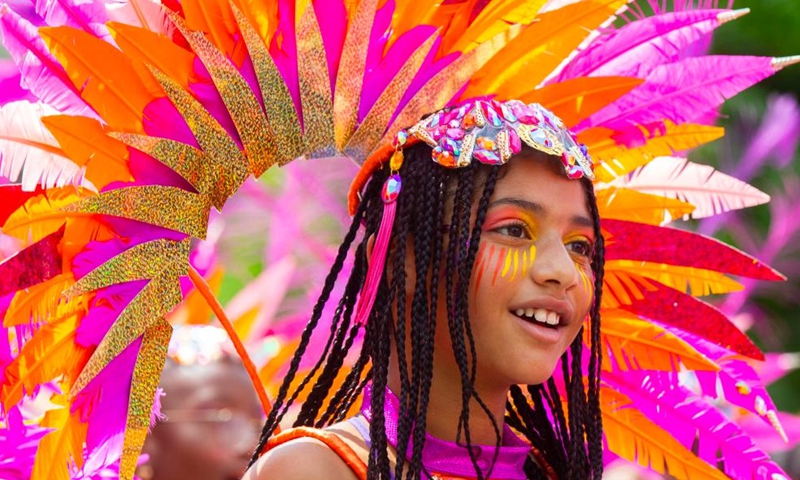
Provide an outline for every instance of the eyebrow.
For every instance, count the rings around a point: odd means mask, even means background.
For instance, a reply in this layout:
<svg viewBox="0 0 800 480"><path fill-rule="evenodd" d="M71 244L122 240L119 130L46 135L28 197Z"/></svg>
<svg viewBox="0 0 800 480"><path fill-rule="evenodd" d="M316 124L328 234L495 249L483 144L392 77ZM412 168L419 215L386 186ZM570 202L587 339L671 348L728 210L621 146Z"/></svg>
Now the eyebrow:
<svg viewBox="0 0 800 480"><path fill-rule="evenodd" d="M490 203L489 208L499 205L510 205L539 215L546 216L548 215L548 210L542 204L535 202L512 197L506 197L494 201ZM594 222L591 218L581 215L574 215L570 220L572 225L583 227L594 228Z"/></svg>

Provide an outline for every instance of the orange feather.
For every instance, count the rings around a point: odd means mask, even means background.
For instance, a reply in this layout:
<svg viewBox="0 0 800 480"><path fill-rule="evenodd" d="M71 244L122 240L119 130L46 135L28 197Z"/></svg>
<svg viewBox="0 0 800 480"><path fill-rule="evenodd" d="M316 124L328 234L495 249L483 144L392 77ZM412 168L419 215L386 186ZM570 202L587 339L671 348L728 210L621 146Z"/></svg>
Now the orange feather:
<svg viewBox="0 0 800 480"><path fill-rule="evenodd" d="M128 151L126 145L108 136L102 125L96 120L89 118L64 115L43 117L42 122L58 141L67 156L79 166L86 166L85 176L97 189L101 189L110 183L117 181L127 182L133 180L128 165Z"/></svg>
<svg viewBox="0 0 800 480"><path fill-rule="evenodd" d="M500 99L517 98L541 83L589 34L612 17L619 7L625 4L627 0L591 0L569 5L554 11L539 15L539 21L530 25L504 47L492 60L475 75L463 98L467 98L483 95L487 92L495 92Z"/></svg>
<svg viewBox="0 0 800 480"><path fill-rule="evenodd" d="M594 113L615 101L642 83L643 79L623 77L584 77L549 85L521 95L519 99L527 103L539 103L545 106L558 116L569 127L573 127Z"/></svg>
<svg viewBox="0 0 800 480"><path fill-rule="evenodd" d="M147 105L156 98L163 95L160 87L151 76L140 77L130 59L112 45L88 33L69 27L42 27L39 32L52 53L65 68L74 85L81 90L81 96L106 122L113 130L137 133L143 133L141 115Z"/></svg>

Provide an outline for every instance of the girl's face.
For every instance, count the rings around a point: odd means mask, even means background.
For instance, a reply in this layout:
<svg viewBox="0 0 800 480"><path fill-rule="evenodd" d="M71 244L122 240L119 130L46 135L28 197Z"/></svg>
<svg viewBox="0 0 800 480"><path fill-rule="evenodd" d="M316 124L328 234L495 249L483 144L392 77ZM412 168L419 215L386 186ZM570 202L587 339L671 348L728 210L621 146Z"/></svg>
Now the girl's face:
<svg viewBox="0 0 800 480"><path fill-rule="evenodd" d="M592 220L581 183L556 172L550 163L541 158L523 154L510 161L504 174L497 182L483 226L480 248L472 274L469 296L470 319L476 344L478 363L478 384L542 384L551 376L559 359L576 337L586 317L592 301L594 280L591 258L595 239Z"/></svg>

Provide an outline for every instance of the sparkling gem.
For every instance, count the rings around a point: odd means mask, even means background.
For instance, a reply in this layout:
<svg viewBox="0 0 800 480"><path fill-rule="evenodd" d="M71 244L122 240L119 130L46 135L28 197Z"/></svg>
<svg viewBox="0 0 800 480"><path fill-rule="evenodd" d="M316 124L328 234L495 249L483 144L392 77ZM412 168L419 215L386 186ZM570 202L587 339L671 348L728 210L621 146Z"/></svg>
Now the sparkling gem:
<svg viewBox="0 0 800 480"><path fill-rule="evenodd" d="M578 166L568 166L570 167L566 167L566 170L568 178L573 179L577 179L582 177L583 173L582 169Z"/></svg>
<svg viewBox="0 0 800 480"><path fill-rule="evenodd" d="M382 189L382 198L385 203L391 203L395 201L399 195L402 188L402 183L401 178L398 174L394 174L389 177L385 182Z"/></svg>
<svg viewBox="0 0 800 480"><path fill-rule="evenodd" d="M402 130L397 134L396 138L396 142L395 142L397 146L404 146L406 143L408 138L408 134L406 130Z"/></svg>
<svg viewBox="0 0 800 480"><path fill-rule="evenodd" d="M561 156L561 158L562 164L566 167L571 165L574 164L574 160L569 153L565 152L563 152Z"/></svg>
<svg viewBox="0 0 800 480"><path fill-rule="evenodd" d="M464 137L465 133L461 128L449 128L446 133L447 137L451 138L455 140L460 140Z"/></svg>
<svg viewBox="0 0 800 480"><path fill-rule="evenodd" d="M521 102L513 102L510 108L513 114L517 119L517 121L527 124L534 124L534 118L533 111L526 105Z"/></svg>
<svg viewBox="0 0 800 480"><path fill-rule="evenodd" d="M544 130L540 128L532 128L531 131L530 136L532 140L540 145L544 146L549 148L551 144Z"/></svg>
<svg viewBox="0 0 800 480"><path fill-rule="evenodd" d="M443 145L443 149L451 153L455 156L459 156L461 151L459 143L453 140L448 138L444 138L442 143Z"/></svg>
<svg viewBox="0 0 800 480"><path fill-rule="evenodd" d="M453 128L459 128L460 126L460 125L459 121L454 119L455 120L452 120L447 123L448 127Z"/></svg>
<svg viewBox="0 0 800 480"><path fill-rule="evenodd" d="M738 381L735 385L737 392L742 395L749 395L752 391L751 387L745 382L743 381Z"/></svg>
<svg viewBox="0 0 800 480"><path fill-rule="evenodd" d="M440 124L441 117L441 113L436 113L438 114L433 115L430 120L428 126L429 127L431 128L436 127Z"/></svg>
<svg viewBox="0 0 800 480"><path fill-rule="evenodd" d="M502 163L500 157L495 152L481 149L477 149L473 152L473 156L481 162L481 163L493 165L498 165Z"/></svg>
<svg viewBox="0 0 800 480"><path fill-rule="evenodd" d="M477 138L476 142L477 146L483 149L488 150L496 150L496 145L495 141L487 137L482 137Z"/></svg>
<svg viewBox="0 0 800 480"><path fill-rule="evenodd" d="M755 400L755 404L754 405L757 414L764 416L767 412L767 408L765 400L760 396L757 396Z"/></svg>
<svg viewBox="0 0 800 480"><path fill-rule="evenodd" d="M513 113L511 109L508 105L504 104L500 104L500 112L502 116L506 121L511 122L517 122L517 118Z"/></svg>
<svg viewBox="0 0 800 480"><path fill-rule="evenodd" d="M433 153L434 157L439 154L443 151L442 147L439 145L438 145L433 148Z"/></svg>
<svg viewBox="0 0 800 480"><path fill-rule="evenodd" d="M483 109L484 115L491 124L496 127L500 127L503 125L503 121L497 111L492 106L488 104L484 104Z"/></svg>
<svg viewBox="0 0 800 480"><path fill-rule="evenodd" d="M513 154L519 153L521 150L521 140L517 132L513 129L508 129L509 141L509 146L512 153Z"/></svg>
<svg viewBox="0 0 800 480"><path fill-rule="evenodd" d="M431 134L434 140L438 142L446 133L447 129L447 125L442 125L432 130Z"/></svg>
<svg viewBox="0 0 800 480"><path fill-rule="evenodd" d="M442 151L436 155L436 162L445 167L452 167L456 166L456 159L453 154L447 151Z"/></svg>
<svg viewBox="0 0 800 480"><path fill-rule="evenodd" d="M462 121L462 127L465 129L469 129L475 126L476 123L474 111L470 110L464 117Z"/></svg>

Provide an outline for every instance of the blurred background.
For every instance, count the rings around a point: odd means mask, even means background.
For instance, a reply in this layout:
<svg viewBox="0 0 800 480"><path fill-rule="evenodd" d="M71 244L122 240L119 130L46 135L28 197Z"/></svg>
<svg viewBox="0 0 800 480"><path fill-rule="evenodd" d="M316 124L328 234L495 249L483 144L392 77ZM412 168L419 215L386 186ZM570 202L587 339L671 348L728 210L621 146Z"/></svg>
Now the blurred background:
<svg viewBox="0 0 800 480"><path fill-rule="evenodd" d="M735 320L768 355L760 371L777 406L785 414L781 417L791 441L787 445L756 419L741 418L746 430L795 478L800 478L800 416L800 361L800 326L797 318L800 305L800 156L797 145L800 138L800 65L786 69L726 103L716 122L727 129L726 137L691 153L690 159L713 166L764 191L773 198L769 204L698 221L677 224L721 239L768 263L788 277L788 282L775 284L744 282L745 290L711 301ZM356 170L351 163L345 161L295 162L280 170L273 169L257 181L249 181L225 207L224 213L212 216L209 240L196 248L193 261L217 291L218 297L244 336L249 338L255 361L263 366L262 377L271 390L281 375L280 364L292 351L292 340L299 333L321 285L349 219L346 212L344 194ZM752 8L750 14L717 30L710 48L714 53L783 56L800 55L800 0L735 0L734 8ZM173 314L173 323L205 323L211 314L193 299ZM625 467L609 471L608 479L657 478ZM18 85L0 82L0 89L19 89ZM0 238L0 259L7 240ZM719 7L727 7L729 2L719 1ZM0 60L8 57L0 48Z"/></svg>

